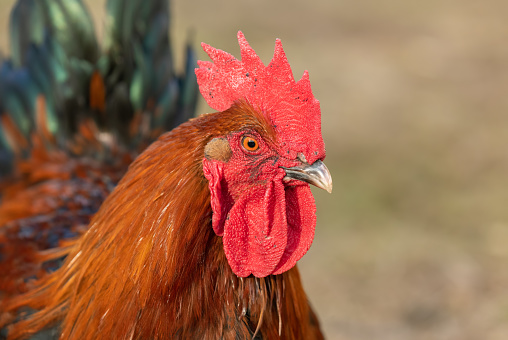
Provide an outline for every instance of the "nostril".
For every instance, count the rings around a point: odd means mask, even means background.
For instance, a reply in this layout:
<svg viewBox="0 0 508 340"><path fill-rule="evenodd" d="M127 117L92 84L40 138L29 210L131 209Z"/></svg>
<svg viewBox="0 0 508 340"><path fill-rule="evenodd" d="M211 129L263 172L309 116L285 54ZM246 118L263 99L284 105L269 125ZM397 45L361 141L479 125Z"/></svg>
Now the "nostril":
<svg viewBox="0 0 508 340"><path fill-rule="evenodd" d="M298 153L297 155L297 159L301 161L303 163L308 164L306 159L303 153Z"/></svg>

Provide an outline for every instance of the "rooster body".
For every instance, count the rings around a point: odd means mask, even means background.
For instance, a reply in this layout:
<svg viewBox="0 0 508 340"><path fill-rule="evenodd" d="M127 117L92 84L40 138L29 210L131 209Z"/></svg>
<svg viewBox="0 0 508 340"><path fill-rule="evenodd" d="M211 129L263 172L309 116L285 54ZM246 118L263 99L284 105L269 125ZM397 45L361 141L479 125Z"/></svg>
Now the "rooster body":
<svg viewBox="0 0 508 340"><path fill-rule="evenodd" d="M202 62L196 72L201 91L210 105L219 111L194 118L162 135L134 160L124 175L125 167L136 154L127 142L120 143L126 129L111 134L115 141L107 151L109 157L98 159L88 153L76 155L79 151L105 147L103 130L112 128L107 118L83 119L73 126L76 133L66 140L67 149L62 149L48 127L43 97L38 97L29 139L13 125L3 130L29 144L30 157L21 157L14 165L14 180L4 186L0 215L2 258L0 269L12 273L9 279L0 280L0 289L4 291L0 324L9 325L9 338L27 338L52 326L60 339L138 339L153 338L248 339L255 338L322 339L317 319L309 304L295 263L309 248L314 235L315 207L308 183L331 190L331 177L322 163L324 149L320 129L319 103L313 98L307 76L295 83L279 41L271 64L266 69L240 32L242 62L204 44L214 63ZM92 72L90 78L90 104L103 97L101 79ZM160 128L156 124L149 134L143 133L135 145L139 148ZM147 91L142 109L158 106ZM56 239L71 238L82 233L76 240L55 244ZM107 106L103 100L92 106L100 111ZM29 315L18 315L26 306L35 311ZM174 113L163 120L175 122ZM133 117L138 110L131 99ZM50 274L44 273L58 266L58 270Z"/></svg>

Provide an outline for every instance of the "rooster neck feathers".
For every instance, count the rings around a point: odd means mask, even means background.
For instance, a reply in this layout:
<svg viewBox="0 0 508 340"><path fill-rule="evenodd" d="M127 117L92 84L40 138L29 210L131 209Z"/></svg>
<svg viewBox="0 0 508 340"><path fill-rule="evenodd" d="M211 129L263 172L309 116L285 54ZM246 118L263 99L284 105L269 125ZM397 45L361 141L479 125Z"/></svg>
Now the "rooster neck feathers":
<svg viewBox="0 0 508 340"><path fill-rule="evenodd" d="M201 165L206 144L212 139L232 131L254 130L269 140L276 137L265 118L245 103L238 103L228 110L203 116L193 120L162 136L137 159L93 219L89 231L79 239L60 270L39 282L39 288L11 302L10 309L18 308L17 303L41 309L30 318L15 325L10 335L32 334L48 325L63 319L61 327L63 340L77 336L93 339L102 334L123 339L132 333L141 338L157 335L163 338L177 335L200 336L223 333L224 338L251 337L263 322L278 332L292 334L292 323L284 323L291 317L307 318L310 312L307 303L297 307L283 301L293 299L306 299L296 268L282 275L259 279L251 277L241 279L232 273L225 259L221 238L215 235L211 226L210 195ZM224 306L218 311L203 307L208 305Z"/></svg>

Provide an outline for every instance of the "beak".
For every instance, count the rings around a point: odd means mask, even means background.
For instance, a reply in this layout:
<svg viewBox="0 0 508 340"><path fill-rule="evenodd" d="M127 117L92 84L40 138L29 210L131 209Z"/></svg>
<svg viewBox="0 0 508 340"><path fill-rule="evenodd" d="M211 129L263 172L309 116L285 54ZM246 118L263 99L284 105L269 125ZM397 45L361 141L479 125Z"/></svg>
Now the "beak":
<svg viewBox="0 0 508 340"><path fill-rule="evenodd" d="M325 165L321 160L318 160L311 165L306 164L301 166L288 168L282 167L285 169L286 173L284 180L288 181L292 179L297 180L303 181L325 190L330 193L332 192L332 179L331 175L329 171Z"/></svg>

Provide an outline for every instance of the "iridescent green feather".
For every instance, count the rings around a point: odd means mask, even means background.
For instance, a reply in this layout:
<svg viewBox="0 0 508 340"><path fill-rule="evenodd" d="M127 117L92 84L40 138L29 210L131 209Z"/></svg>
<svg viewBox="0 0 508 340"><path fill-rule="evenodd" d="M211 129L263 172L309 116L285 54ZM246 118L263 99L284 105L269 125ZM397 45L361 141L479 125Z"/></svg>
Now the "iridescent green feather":
<svg viewBox="0 0 508 340"><path fill-rule="evenodd" d="M84 119L91 118L95 120L99 128L126 146L136 148L141 141L150 142L145 138L153 138L153 134L139 131L133 136L131 120L137 115L150 116L150 129L158 131L169 130L193 115L198 92L194 71L196 60L193 49L187 48L187 62L183 75L177 76L174 70L169 35L169 6L167 0L108 0L103 52L99 51L91 18L81 0L18 0L11 13L10 22L10 34L11 58L0 63L0 115L8 114L18 129L28 141L35 126L35 105L38 95L46 98L46 125L51 133L56 136L57 146L65 149L69 139L78 131L77 124ZM105 86L105 113L99 107L89 108L90 98L91 75L99 71ZM5 132L0 124L0 160L9 159L12 154ZM100 86L93 91L100 96ZM7 168L4 161L0 174Z"/></svg>

